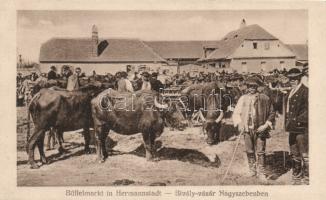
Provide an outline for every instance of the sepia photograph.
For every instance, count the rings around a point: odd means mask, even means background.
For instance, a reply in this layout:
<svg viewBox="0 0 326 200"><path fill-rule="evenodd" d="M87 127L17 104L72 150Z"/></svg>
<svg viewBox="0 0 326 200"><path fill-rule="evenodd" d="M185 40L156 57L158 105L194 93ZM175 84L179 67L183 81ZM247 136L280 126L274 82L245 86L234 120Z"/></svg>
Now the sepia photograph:
<svg viewBox="0 0 326 200"><path fill-rule="evenodd" d="M309 69L308 40L309 18L307 9L205 10L38 10L16 10L16 143L17 157L16 161L17 187L108 186L197 186L300 185L309 186ZM175 196L190 196L184 191L175 191Z"/></svg>

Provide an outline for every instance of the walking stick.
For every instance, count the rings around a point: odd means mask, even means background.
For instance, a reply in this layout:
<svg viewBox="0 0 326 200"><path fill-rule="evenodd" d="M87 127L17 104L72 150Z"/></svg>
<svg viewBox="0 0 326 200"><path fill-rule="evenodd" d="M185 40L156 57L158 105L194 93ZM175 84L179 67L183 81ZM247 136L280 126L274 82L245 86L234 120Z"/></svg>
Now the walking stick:
<svg viewBox="0 0 326 200"><path fill-rule="evenodd" d="M230 161L226 171L220 183L221 184L223 184L226 178L231 167L233 161L235 157L235 154L239 145L241 138L241 137L243 133L243 132L242 130L238 138L236 145L234 149L233 154Z"/></svg>

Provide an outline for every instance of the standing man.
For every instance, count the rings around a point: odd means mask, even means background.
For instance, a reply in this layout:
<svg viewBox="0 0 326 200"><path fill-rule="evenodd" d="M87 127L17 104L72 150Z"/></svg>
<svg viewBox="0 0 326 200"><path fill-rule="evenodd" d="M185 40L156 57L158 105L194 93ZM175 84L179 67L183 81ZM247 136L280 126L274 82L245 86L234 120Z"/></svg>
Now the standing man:
<svg viewBox="0 0 326 200"><path fill-rule="evenodd" d="M72 75L68 77L67 88L68 91L71 91L79 89L80 84L79 81L79 75L81 72L81 70L78 66L75 70L75 73Z"/></svg>
<svg viewBox="0 0 326 200"><path fill-rule="evenodd" d="M144 72L140 75L142 75L142 83L141 90L152 90L152 87L150 81L150 75L149 73L145 71L146 72Z"/></svg>
<svg viewBox="0 0 326 200"><path fill-rule="evenodd" d="M258 77L250 77L246 82L248 89L248 93L241 96L234 110L233 117L234 126L239 128L240 133L244 133L244 138L246 151L248 160L249 170L249 176L256 176L263 181L266 181L267 172L265 169L265 158L266 140L271 137L269 133L273 126L274 121L275 117L275 114L269 97L264 94L257 91L257 88L262 84Z"/></svg>
<svg viewBox="0 0 326 200"><path fill-rule="evenodd" d="M292 89L286 96L286 100L285 131L289 132L289 139L290 153L292 157L292 183L296 185L299 184L309 184L309 167L308 144L308 88L301 82L302 74L300 70L296 68L291 68L287 74L287 76L290 82Z"/></svg>
<svg viewBox="0 0 326 200"><path fill-rule="evenodd" d="M51 66L50 71L48 73L48 77L47 75L48 80L56 80L57 78L57 73L56 72L57 70L55 66Z"/></svg>
<svg viewBox="0 0 326 200"><path fill-rule="evenodd" d="M152 87L152 91L153 90L157 92L160 92L160 89L163 89L164 87L160 80L156 79L158 78L158 73L154 72L152 73L152 77L150 81Z"/></svg>
<svg viewBox="0 0 326 200"><path fill-rule="evenodd" d="M120 73L121 77L120 80L118 82L118 91L121 92L131 92L135 91L133 89L132 83L127 79L128 75L127 72L123 71Z"/></svg>

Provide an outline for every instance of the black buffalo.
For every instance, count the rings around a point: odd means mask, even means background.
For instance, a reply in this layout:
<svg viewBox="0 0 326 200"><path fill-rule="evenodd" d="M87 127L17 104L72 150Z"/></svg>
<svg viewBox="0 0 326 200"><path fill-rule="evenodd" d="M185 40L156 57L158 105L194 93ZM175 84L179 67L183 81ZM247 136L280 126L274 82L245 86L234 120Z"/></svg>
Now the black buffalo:
<svg viewBox="0 0 326 200"><path fill-rule="evenodd" d="M29 157L29 162L32 168L40 168L34 161L34 151L36 144L38 147L42 163L48 163L44 153L44 140L45 132L53 128L57 131L57 136L61 136L63 132L77 130L83 128L84 130L85 148L85 152L90 153L89 145L90 139L89 128L92 124L91 115L91 108L90 103L93 98L103 90L100 83L93 83L85 86L76 91L56 90L52 88L45 88L40 90L33 98L28 108L35 126L33 133L29 139L26 147ZM62 146L60 143L59 151L63 152Z"/></svg>
<svg viewBox="0 0 326 200"><path fill-rule="evenodd" d="M183 90L182 93L183 97L186 97L186 101L188 101L187 105L187 112L190 112L192 114L197 111L202 113L204 117L203 130L206 135L207 135L206 142L211 145L219 141L219 133L221 125L221 121L223 118L224 114L227 110L229 106L231 106L234 98L230 92L227 92L225 85L219 82L212 82L210 83L193 85Z"/></svg>
<svg viewBox="0 0 326 200"><path fill-rule="evenodd" d="M164 127L164 120L169 121L171 125L177 123L181 124L184 118L181 112L177 109L175 105L169 106L160 102L158 93L151 91L139 91L135 93L121 93L111 89L109 89L104 91L92 100L92 114L94 122L95 137L97 142L97 152L99 161L104 162L108 155L105 146L106 138L110 130L112 130L120 134L127 135L142 133L146 154L147 161L155 158L155 139L162 134Z"/></svg>

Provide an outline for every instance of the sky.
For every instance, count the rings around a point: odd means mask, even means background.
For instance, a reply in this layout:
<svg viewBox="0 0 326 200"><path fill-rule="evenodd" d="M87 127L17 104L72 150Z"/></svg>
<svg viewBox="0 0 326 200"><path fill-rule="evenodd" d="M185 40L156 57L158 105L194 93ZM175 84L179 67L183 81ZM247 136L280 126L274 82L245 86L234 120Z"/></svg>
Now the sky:
<svg viewBox="0 0 326 200"><path fill-rule="evenodd" d="M308 15L306 10L252 10L224 11L220 10L190 11L31 11L25 10L23 11L17 11L17 54L21 54L24 61L33 61L38 62L40 48L41 44L54 37L69 37L73 38L84 37L91 37L91 29L94 24L98 27L99 38L137 38L143 40L219 40L229 32L238 28L242 19L246 19L247 25L253 24L257 24L285 43L292 44L306 43L308 39Z"/></svg>

